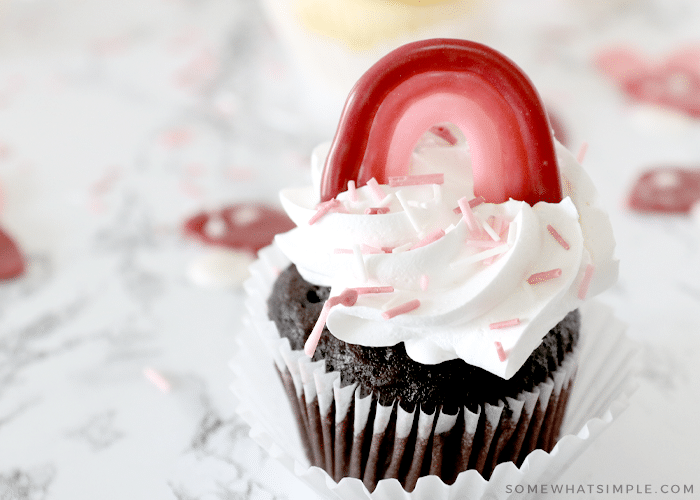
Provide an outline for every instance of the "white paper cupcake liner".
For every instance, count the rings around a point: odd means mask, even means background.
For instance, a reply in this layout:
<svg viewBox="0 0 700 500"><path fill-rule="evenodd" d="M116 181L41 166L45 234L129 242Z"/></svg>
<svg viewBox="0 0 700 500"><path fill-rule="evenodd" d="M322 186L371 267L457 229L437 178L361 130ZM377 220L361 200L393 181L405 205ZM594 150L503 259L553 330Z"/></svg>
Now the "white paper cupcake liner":
<svg viewBox="0 0 700 500"><path fill-rule="evenodd" d="M416 477L424 461L421 450L440 458L441 436L447 436L460 417L461 430L471 426L474 432L480 415L424 414L409 414L399 407L377 405L371 397L361 398L353 385L341 388L338 374L325 372L325 362L311 362L302 351L291 351L287 339L280 339L274 323L267 318L267 300L276 277L289 263L274 245L259 252L260 258L251 268L251 277L246 283L248 316L244 333L236 338L239 345L232 366L235 376L232 388L240 400L238 412L251 427L251 436L274 457L324 497L341 499L507 498L506 485L515 486L555 480L625 407L632 384L636 346L624 336L624 325L614 318L610 309L595 303L582 307L582 332L577 354L579 368L569 357L551 378L527 396L485 407L485 419L494 423L496 439L488 447L479 446L482 456L465 458L474 468L460 473L450 485L435 475ZM403 478L410 492L396 479L377 479L376 475L401 464L401 451L396 444L413 431L410 454L415 453L416 464L411 463ZM393 446L391 453L377 453L390 420ZM519 468L512 460L495 465L504 447L513 456L527 454ZM358 458L363 440L354 435L346 441L337 436L363 431L369 433L363 460ZM550 408L533 426L529 419L536 413L535 406L540 410ZM428 458L431 473L440 469L440 460ZM560 439L553 448L555 436L551 429L560 429ZM478 470L493 471L487 481ZM363 476L364 481L351 477L334 480L343 476ZM576 382L572 391L568 390L575 374ZM509 413L510 419L501 419L501 413ZM301 435L298 429L314 429ZM462 438L469 438L469 432L462 432ZM542 417L551 420L542 426ZM539 433L540 425L548 432Z"/></svg>

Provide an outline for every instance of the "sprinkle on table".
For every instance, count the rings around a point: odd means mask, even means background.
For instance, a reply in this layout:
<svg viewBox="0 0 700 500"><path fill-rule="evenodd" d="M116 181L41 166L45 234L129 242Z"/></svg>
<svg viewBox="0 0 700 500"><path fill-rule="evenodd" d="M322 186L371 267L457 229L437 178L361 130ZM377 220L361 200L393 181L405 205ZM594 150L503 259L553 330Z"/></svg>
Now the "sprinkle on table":
<svg viewBox="0 0 700 500"><path fill-rule="evenodd" d="M384 319L387 320L399 315L408 313L420 307L420 299L414 299L409 301L385 311L381 314Z"/></svg>
<svg viewBox="0 0 700 500"><path fill-rule="evenodd" d="M148 367L143 370L144 376L159 389L162 393L168 393L171 389L171 385L169 381L159 372L152 368Z"/></svg>
<svg viewBox="0 0 700 500"><path fill-rule="evenodd" d="M565 250L569 250L570 246L561 236L551 224L546 226L548 231L552 236Z"/></svg>
<svg viewBox="0 0 700 500"><path fill-rule="evenodd" d="M436 173L434 174L413 175L399 176L395 176L389 177L389 186L394 187L412 186L421 185L435 184L439 185L444 183L444 173Z"/></svg>
<svg viewBox="0 0 700 500"><path fill-rule="evenodd" d="M527 282L532 285L544 282L561 276L562 272L561 268L557 268L551 270L533 274L527 279Z"/></svg>

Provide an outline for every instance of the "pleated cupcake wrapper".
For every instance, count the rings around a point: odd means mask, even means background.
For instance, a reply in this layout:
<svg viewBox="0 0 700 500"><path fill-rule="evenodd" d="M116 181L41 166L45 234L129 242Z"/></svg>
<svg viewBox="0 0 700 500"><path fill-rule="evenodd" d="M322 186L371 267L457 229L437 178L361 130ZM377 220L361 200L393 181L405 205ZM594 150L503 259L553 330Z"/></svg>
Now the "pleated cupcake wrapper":
<svg viewBox="0 0 700 500"><path fill-rule="evenodd" d="M594 303L581 308L583 321L581 341L575 356L569 355L554 374L534 390L470 412L463 408L454 416L438 410L429 415L418 408L409 413L396 403L384 407L369 395L363 398L356 385L341 387L339 374L325 371L325 362L313 362L301 351L292 351L286 339L281 339L273 322L267 320L267 299L276 277L289 263L274 245L260 252L260 259L251 267L251 277L246 283L248 316L244 333L237 338L239 345L232 366L235 376L233 389L240 400L238 412L251 426L251 435L260 445L325 497L346 499L443 498L508 498L506 487L554 480L626 406L633 371L635 346L624 336L624 326L613 317L609 309ZM557 434L564 436L555 444Z"/></svg>
<svg viewBox="0 0 700 500"><path fill-rule="evenodd" d="M287 340L281 339L278 346L286 365L279 373L291 402L307 457L312 465L323 468L338 482L344 477L359 478L371 492L380 479L397 478L407 491L413 491L419 476L430 474L441 476L446 483L453 483L458 473L472 468L488 478L497 464L506 461L521 463L530 452L537 448L551 450L561 425L575 370L574 356L570 355L552 377L539 385L531 392L523 392L515 398L506 398L495 405L485 404L473 412L464 407L454 416L439 410L428 413L417 407L409 413L396 402L384 406L369 394L363 397L357 383L342 388L339 372L326 372L325 362L312 362L302 351L292 351Z"/></svg>

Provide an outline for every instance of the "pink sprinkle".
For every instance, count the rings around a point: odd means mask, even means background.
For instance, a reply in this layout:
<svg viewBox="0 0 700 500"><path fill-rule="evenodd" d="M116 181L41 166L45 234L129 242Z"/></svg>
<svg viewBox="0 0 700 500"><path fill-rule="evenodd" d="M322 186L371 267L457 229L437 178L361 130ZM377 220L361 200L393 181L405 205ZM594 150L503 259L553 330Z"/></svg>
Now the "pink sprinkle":
<svg viewBox="0 0 700 500"><path fill-rule="evenodd" d="M485 199L482 197L484 196L479 196L469 201L469 204L470 208L473 208L485 202Z"/></svg>
<svg viewBox="0 0 700 500"><path fill-rule="evenodd" d="M459 208L468 227L471 232L475 232L479 229L479 225L477 220L472 210L471 206L465 196L458 201Z"/></svg>
<svg viewBox="0 0 700 500"><path fill-rule="evenodd" d="M416 309L421 305L419 299L414 299L412 300L400 305L383 312L382 317L386 320L390 319L398 315L404 314L412 311Z"/></svg>
<svg viewBox="0 0 700 500"><path fill-rule="evenodd" d="M383 293L390 293L394 292L394 288L391 286L380 286L376 287L366 287L352 288L360 295L364 294Z"/></svg>
<svg viewBox="0 0 700 500"><path fill-rule="evenodd" d="M161 392L165 393L170 392L171 386L168 380L161 374L157 371L152 368L145 368L143 371L144 376L160 390Z"/></svg>
<svg viewBox="0 0 700 500"><path fill-rule="evenodd" d="M389 207L371 207L366 209L364 213L372 215L377 214L384 214L389 213L390 209Z"/></svg>
<svg viewBox="0 0 700 500"><path fill-rule="evenodd" d="M381 247L382 252L387 253L392 253L394 247L390 247L386 246L388 247Z"/></svg>
<svg viewBox="0 0 700 500"><path fill-rule="evenodd" d="M516 326L520 324L520 320L519 318L515 318L513 319L489 324L489 328L493 330L496 329L501 329Z"/></svg>
<svg viewBox="0 0 700 500"><path fill-rule="evenodd" d="M503 348L502 344L500 342L496 341L494 342L499 359L502 362L506 361L507 358L507 354Z"/></svg>
<svg viewBox="0 0 700 500"><path fill-rule="evenodd" d="M588 144L587 142L583 142L581 146L577 155L577 161L580 165L582 163L584 159L588 149Z"/></svg>
<svg viewBox="0 0 700 500"><path fill-rule="evenodd" d="M353 180L349 180L348 183L348 187L349 197L350 201L355 202L359 201L358 200L355 181Z"/></svg>
<svg viewBox="0 0 700 500"><path fill-rule="evenodd" d="M426 274L422 274L424 275L421 275L419 284L422 291L426 291L428 289L430 277Z"/></svg>
<svg viewBox="0 0 700 500"><path fill-rule="evenodd" d="M482 196L478 196L478 197L472 199L468 201L469 208L473 208L485 202L485 200ZM460 206L456 207L458 208L453 209L454 213L459 213L462 211Z"/></svg>
<svg viewBox="0 0 700 500"><path fill-rule="evenodd" d="M467 246L481 248L494 248L503 244L503 241L495 241L492 239L485 240L479 239L469 239L465 242Z"/></svg>
<svg viewBox="0 0 700 500"><path fill-rule="evenodd" d="M411 250L419 248L425 246L438 240L444 236L446 232L440 228L435 230L430 233L423 239L414 245Z"/></svg>
<svg viewBox="0 0 700 500"><path fill-rule="evenodd" d="M547 228L549 232L552 236L565 250L569 250L570 246L553 227L552 225L548 225Z"/></svg>
<svg viewBox="0 0 700 500"><path fill-rule="evenodd" d="M309 357L313 357L328 317L331 308L339 304L349 307L356 303L358 295L357 291L350 289L345 289L340 295L329 298L324 305L317 321L313 329L304 346L304 351Z"/></svg>
<svg viewBox="0 0 700 500"><path fill-rule="evenodd" d="M319 220L333 209L340 206L340 202L336 199L332 199L327 202L320 203L317 208L317 212L313 215L309 221L309 225L312 225Z"/></svg>
<svg viewBox="0 0 700 500"><path fill-rule="evenodd" d="M379 185L374 177L366 182L370 189L373 196L378 203L384 200L386 194L383 190Z"/></svg>
<svg viewBox="0 0 700 500"><path fill-rule="evenodd" d="M353 252L353 250L351 249L339 248L334 248L333 253L336 254L352 254Z"/></svg>
<svg viewBox="0 0 700 500"><path fill-rule="evenodd" d="M556 278L562 275L562 271L559 267L548 271L532 274L527 280L528 284L536 284Z"/></svg>
<svg viewBox="0 0 700 500"><path fill-rule="evenodd" d="M591 280L595 270L595 266L592 264L588 264L585 271L584 276L579 287L578 294L578 299L585 300Z"/></svg>
<svg viewBox="0 0 700 500"><path fill-rule="evenodd" d="M449 145L453 146L457 143L457 139L446 126L441 125L437 125L430 128L430 132L446 141Z"/></svg>
<svg viewBox="0 0 700 500"><path fill-rule="evenodd" d="M412 186L416 185L437 184L444 184L444 173L437 173L435 174L413 175L389 177L389 184L391 187Z"/></svg>
<svg viewBox="0 0 700 500"><path fill-rule="evenodd" d="M366 254L377 254L384 253L378 248L374 247L364 244L360 244L361 253Z"/></svg>

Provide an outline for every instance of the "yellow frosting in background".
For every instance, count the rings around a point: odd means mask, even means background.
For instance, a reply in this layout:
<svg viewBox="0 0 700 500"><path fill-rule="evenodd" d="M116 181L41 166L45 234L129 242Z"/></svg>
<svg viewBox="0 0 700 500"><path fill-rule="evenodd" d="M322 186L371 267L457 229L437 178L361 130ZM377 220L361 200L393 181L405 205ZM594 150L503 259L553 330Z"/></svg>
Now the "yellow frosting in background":
<svg viewBox="0 0 700 500"><path fill-rule="evenodd" d="M476 0L295 0L294 10L303 26L311 32L340 41L351 50L360 51L371 49L382 43L404 35L409 35L425 27L443 21L454 19L469 13L479 1Z"/></svg>

